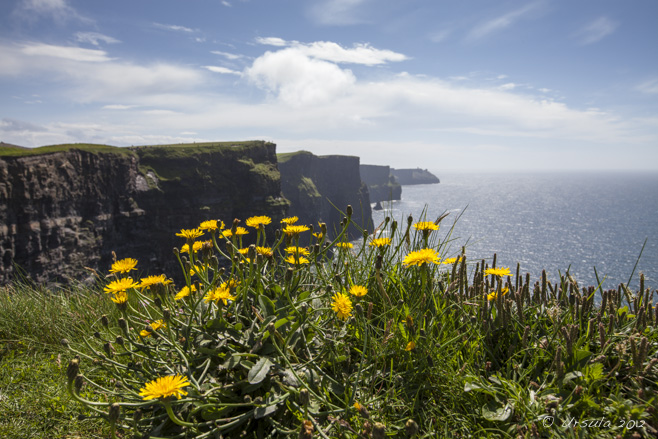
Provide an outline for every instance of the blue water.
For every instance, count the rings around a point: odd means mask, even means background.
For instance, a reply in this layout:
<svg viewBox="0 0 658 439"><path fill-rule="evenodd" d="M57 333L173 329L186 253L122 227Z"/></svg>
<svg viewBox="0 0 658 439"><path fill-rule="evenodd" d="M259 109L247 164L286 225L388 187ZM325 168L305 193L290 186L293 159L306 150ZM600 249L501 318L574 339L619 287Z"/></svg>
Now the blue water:
<svg viewBox="0 0 658 439"><path fill-rule="evenodd" d="M532 279L539 280L542 269L546 269L550 280L554 281L568 269L581 286L596 285L595 266L606 290L628 282L643 245L647 241L630 284L634 288L639 287L639 272L644 272L647 287L658 288L658 173L640 172L574 172L493 174L467 173L445 173L440 171L433 171L441 180L441 184L431 185L403 186L402 200L383 204L386 210L372 213L376 225L388 214L405 225L409 213L417 220L423 210L427 207L427 220L434 220L444 212L451 214L442 221L440 233L445 234L460 214L451 238L456 238L451 248L455 254L468 242L466 251L469 260L490 259L497 253L497 266L510 267L514 273L518 261L523 274L530 273Z"/></svg>

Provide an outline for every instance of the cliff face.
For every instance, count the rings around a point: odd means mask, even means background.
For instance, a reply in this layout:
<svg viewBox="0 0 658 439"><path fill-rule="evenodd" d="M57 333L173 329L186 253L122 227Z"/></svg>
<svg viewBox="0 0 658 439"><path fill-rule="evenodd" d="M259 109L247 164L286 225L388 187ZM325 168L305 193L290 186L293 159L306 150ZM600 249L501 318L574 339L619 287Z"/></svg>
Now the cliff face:
<svg viewBox="0 0 658 439"><path fill-rule="evenodd" d="M401 185L430 184L440 183L440 180L426 169L415 168L417 169L391 169L391 175L393 175Z"/></svg>
<svg viewBox="0 0 658 439"><path fill-rule="evenodd" d="M316 156L305 150L297 153L279 154L279 170L281 174L282 191L291 204L289 213L300 218L299 224L312 224L317 227L318 220L327 223L330 235L335 236L334 228L338 228L347 205L353 205L353 220L363 228L372 229L372 219L368 187L361 181L359 169L359 158L350 156ZM349 230L352 237L361 236L360 232L354 227Z"/></svg>
<svg viewBox="0 0 658 439"><path fill-rule="evenodd" d="M402 191L401 186L394 177L390 175L391 168L388 166L368 165L361 164L360 169L361 179L368 187L371 203L394 200L400 200Z"/></svg>
<svg viewBox="0 0 658 439"><path fill-rule="evenodd" d="M119 258L132 257L140 260L140 266L152 272L180 270L171 249L184 243L174 235L179 229L195 227L205 219L222 219L228 224L235 218L243 219L252 215L270 215L276 223L285 215L289 203L282 198L274 144L262 142L246 142L236 146L204 144L200 145L137 148L131 151L121 148L47 148L45 154L13 154L0 157L0 283L5 283L15 275L13 263L17 264L34 280L40 282L65 281L69 278L80 278L85 266L104 271L110 266L112 250Z"/></svg>

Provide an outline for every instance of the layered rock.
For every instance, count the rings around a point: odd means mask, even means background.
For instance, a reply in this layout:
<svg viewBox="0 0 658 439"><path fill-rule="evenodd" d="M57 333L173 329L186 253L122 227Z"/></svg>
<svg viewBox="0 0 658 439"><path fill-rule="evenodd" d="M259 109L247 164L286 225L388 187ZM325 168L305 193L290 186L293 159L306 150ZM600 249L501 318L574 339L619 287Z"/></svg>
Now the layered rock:
<svg viewBox="0 0 658 439"><path fill-rule="evenodd" d="M80 278L86 267L104 272L110 265L113 250L119 258L132 257L140 260L140 266L153 272L180 270L171 250L183 242L173 234L182 228L195 227L205 219L221 219L227 222L253 215L268 215L278 222L286 213L288 202L282 197L274 144L256 141L237 144L212 144L138 148L130 150L123 148L75 145L42 148L25 152L6 151L0 155L0 283L6 283L17 276L17 266L37 282L65 282L72 278Z"/></svg>
<svg viewBox="0 0 658 439"><path fill-rule="evenodd" d="M334 237L348 205L353 207L353 220L364 229L372 230L372 218L368 188L361 180L359 168L359 157L334 155L316 156L309 152L303 151L295 153L278 154L282 191L291 204L289 214L298 216L301 223L317 225L319 220L328 224L330 236ZM349 235L356 237L361 235L361 229L351 226Z"/></svg>
<svg viewBox="0 0 658 439"><path fill-rule="evenodd" d="M367 165L361 164L360 169L361 179L368 187L371 203L395 200L400 200L402 191L401 186L391 174L390 166Z"/></svg>

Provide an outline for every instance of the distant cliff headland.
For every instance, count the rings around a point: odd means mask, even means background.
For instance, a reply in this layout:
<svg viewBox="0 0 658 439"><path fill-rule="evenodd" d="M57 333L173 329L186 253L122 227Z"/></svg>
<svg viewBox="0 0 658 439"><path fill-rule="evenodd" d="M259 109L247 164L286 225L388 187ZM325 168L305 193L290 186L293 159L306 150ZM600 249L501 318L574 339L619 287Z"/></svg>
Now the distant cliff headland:
<svg viewBox="0 0 658 439"><path fill-rule="evenodd" d="M341 222L342 215L336 208L344 210L348 203L354 206L354 220L367 226L372 222L367 187L360 182L358 157L318 156L305 152L283 155L279 164L274 143L252 141L121 148L103 145L75 144L28 149L5 144L0 149L0 284L16 278L18 269L37 282L66 282L85 273L87 268L104 271L110 263L113 251L120 257L132 257L148 263L151 270L170 272L177 263L171 250L183 244L174 234L180 229L194 227L206 219L222 219L228 224L235 218L245 219L254 215L269 215L276 225L285 215L298 215L303 222L309 224Z"/></svg>
<svg viewBox="0 0 658 439"><path fill-rule="evenodd" d="M436 184L440 183L440 179L425 169L415 168L417 169L391 169L391 175L402 185L431 184Z"/></svg>

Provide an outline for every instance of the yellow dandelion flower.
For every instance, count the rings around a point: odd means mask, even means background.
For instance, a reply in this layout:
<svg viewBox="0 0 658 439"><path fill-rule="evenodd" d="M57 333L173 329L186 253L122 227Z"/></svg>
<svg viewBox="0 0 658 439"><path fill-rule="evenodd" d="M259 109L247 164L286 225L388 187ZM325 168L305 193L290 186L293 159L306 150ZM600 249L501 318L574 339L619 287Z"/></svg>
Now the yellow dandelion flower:
<svg viewBox="0 0 658 439"><path fill-rule="evenodd" d="M178 233L176 233L176 236L182 237L191 240L195 239L203 235L204 233L201 229L197 228L193 229L183 229Z"/></svg>
<svg viewBox="0 0 658 439"><path fill-rule="evenodd" d="M353 406L357 411L361 411L363 407L359 402L355 402L353 405Z"/></svg>
<svg viewBox="0 0 658 439"><path fill-rule="evenodd" d="M145 278L140 279L140 284L139 282L138 288L142 289L142 290L146 288L150 289L153 285L160 284L166 285L172 283L172 281L166 278L167 277L163 274L159 275L152 275Z"/></svg>
<svg viewBox="0 0 658 439"><path fill-rule="evenodd" d="M433 222L417 222L413 227L418 230L423 231L430 231L439 230L439 226Z"/></svg>
<svg viewBox="0 0 658 439"><path fill-rule="evenodd" d="M266 257L271 257L273 254L272 248L266 247L257 246L256 249L256 253L259 254L260 254Z"/></svg>
<svg viewBox="0 0 658 439"><path fill-rule="evenodd" d="M230 289L225 287L220 287L208 292L204 298L204 301L207 303L213 301L217 303L221 300L225 306L228 304L228 300L234 300L237 298L230 294Z"/></svg>
<svg viewBox="0 0 658 439"><path fill-rule="evenodd" d="M195 264L194 267L190 268L190 276L193 276L199 273L202 275L206 273L207 268L205 265L199 264Z"/></svg>
<svg viewBox="0 0 658 439"><path fill-rule="evenodd" d="M136 266L138 262L136 259L128 258L123 259L113 263L109 271L112 273L128 273L129 271L136 270Z"/></svg>
<svg viewBox="0 0 658 439"><path fill-rule="evenodd" d="M511 275L510 270L509 268L505 268L501 267L499 268L489 268L485 270L485 276L492 275L498 276L500 277L505 276L509 276Z"/></svg>
<svg viewBox="0 0 658 439"><path fill-rule="evenodd" d="M448 258L442 261L441 264L450 265L451 265L461 260L461 257L455 257L451 258Z"/></svg>
<svg viewBox="0 0 658 439"><path fill-rule="evenodd" d="M172 376L164 376L145 384L144 388L140 389L139 395L142 396L143 400L162 399L174 396L179 400L182 396L186 396L187 392L183 388L191 385L187 378L177 374Z"/></svg>
<svg viewBox="0 0 658 439"><path fill-rule="evenodd" d="M297 216L293 216L291 217L284 218L280 221L283 223L290 225L295 223L298 221L298 217Z"/></svg>
<svg viewBox="0 0 658 439"><path fill-rule="evenodd" d="M487 300L490 301L495 300L497 297L497 291L493 291L487 295ZM504 287L501 291L502 295L504 296L508 293L509 289L508 287Z"/></svg>
<svg viewBox="0 0 658 439"><path fill-rule="evenodd" d="M348 296L342 293L337 293L332 297L333 301L332 306L331 304L332 309L341 320L346 320L350 317L352 309L352 303Z"/></svg>
<svg viewBox="0 0 658 439"><path fill-rule="evenodd" d="M362 297L366 295L368 292L367 288L363 286L358 285L354 285L350 287L349 293L354 296L358 297Z"/></svg>
<svg viewBox="0 0 658 439"><path fill-rule="evenodd" d="M440 261L439 257L436 251L432 249L423 249L411 252L405 257L403 261L403 265L407 266L416 265L420 266L424 264L435 263L433 264L438 264Z"/></svg>
<svg viewBox="0 0 658 439"><path fill-rule="evenodd" d="M306 248L304 247L290 246L285 249L285 253L301 255L307 256L310 255L310 251Z"/></svg>
<svg viewBox="0 0 658 439"><path fill-rule="evenodd" d="M128 296L125 290L121 291L119 291L113 294L111 298L112 301L117 304L120 305L127 303L128 299Z"/></svg>
<svg viewBox="0 0 658 439"><path fill-rule="evenodd" d="M159 330L161 328L166 328L166 322L165 324L163 320L157 320L151 323L150 324L151 328L155 331ZM140 332L140 336L144 338L147 338L151 336L151 332L146 329L145 329Z"/></svg>
<svg viewBox="0 0 658 439"><path fill-rule="evenodd" d="M249 232L246 228L242 227L237 227L235 233L236 236L239 236L248 234Z"/></svg>
<svg viewBox="0 0 658 439"><path fill-rule="evenodd" d="M238 252L243 255L247 255L249 251L249 248L244 248L242 249L238 249Z"/></svg>
<svg viewBox="0 0 658 439"><path fill-rule="evenodd" d="M189 296L192 292L196 292L196 286L192 284L191 288L185 286L175 295L174 300L180 300L184 298Z"/></svg>
<svg viewBox="0 0 658 439"><path fill-rule="evenodd" d="M229 279L221 284L220 287L222 288L226 288L233 289L237 287L240 283L240 282L235 279Z"/></svg>
<svg viewBox="0 0 658 439"><path fill-rule="evenodd" d="M409 341L411 342L408 342L405 348L405 351L410 351L415 349L416 347L416 345L414 341Z"/></svg>
<svg viewBox="0 0 658 439"><path fill-rule="evenodd" d="M252 227L257 229L271 223L271 218L267 216L253 216L255 217L251 217L246 220L246 224L248 227Z"/></svg>
<svg viewBox="0 0 658 439"><path fill-rule="evenodd" d="M115 294L121 291L124 291L128 289L137 287L138 285L132 278L128 277L120 279L110 282L104 289L104 293L113 293Z"/></svg>
<svg viewBox="0 0 658 439"><path fill-rule="evenodd" d="M340 242L335 244L337 248L344 250L351 249L353 248L353 244L348 242Z"/></svg>
<svg viewBox="0 0 658 439"><path fill-rule="evenodd" d="M391 242L391 238L375 238L368 244L371 246L379 248L384 248L382 247L390 246Z"/></svg>
<svg viewBox="0 0 658 439"><path fill-rule="evenodd" d="M296 260L294 255L290 254L286 259L285 257L284 261L291 264L309 264L309 260L303 256L298 256Z"/></svg>
<svg viewBox="0 0 658 439"><path fill-rule="evenodd" d="M204 230L214 231L219 229L223 229L225 227L223 222L218 220L209 220L202 222L199 227L199 229Z"/></svg>
<svg viewBox="0 0 658 439"><path fill-rule="evenodd" d="M298 236L300 233L311 230L308 226L304 225L293 225L287 224L283 231L286 235L291 236Z"/></svg>

